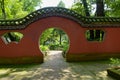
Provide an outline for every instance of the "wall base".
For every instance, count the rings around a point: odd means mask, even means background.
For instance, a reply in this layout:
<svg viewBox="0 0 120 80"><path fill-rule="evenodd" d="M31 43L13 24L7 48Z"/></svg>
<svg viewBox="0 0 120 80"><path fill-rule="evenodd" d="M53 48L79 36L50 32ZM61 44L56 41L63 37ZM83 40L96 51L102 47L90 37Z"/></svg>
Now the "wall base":
<svg viewBox="0 0 120 80"><path fill-rule="evenodd" d="M0 64L30 64L39 63L43 63L43 57L39 56L33 56L35 57L31 56L33 57L20 57L10 58L12 57L6 58L7 57L3 58L0 58Z"/></svg>
<svg viewBox="0 0 120 80"><path fill-rule="evenodd" d="M84 53L82 54L67 54L66 57L66 61L69 62L73 62L86 61L99 60L103 60L111 58L120 58L120 53L106 53L102 54L98 53L100 54L96 53L90 53L88 54Z"/></svg>

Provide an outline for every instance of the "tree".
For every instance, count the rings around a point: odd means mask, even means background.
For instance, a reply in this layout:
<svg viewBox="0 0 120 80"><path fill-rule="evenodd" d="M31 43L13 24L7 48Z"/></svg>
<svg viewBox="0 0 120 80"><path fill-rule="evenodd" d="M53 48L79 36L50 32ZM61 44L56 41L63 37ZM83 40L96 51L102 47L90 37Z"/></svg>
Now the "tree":
<svg viewBox="0 0 120 80"><path fill-rule="evenodd" d="M41 0L20 0L18 1L22 2L23 6L23 11L27 11L30 12L34 11L36 6L39 6L39 8L41 4Z"/></svg>
<svg viewBox="0 0 120 80"><path fill-rule="evenodd" d="M31 12L34 11L36 6L40 6L41 2L41 0L4 0L0 0L0 19L16 19L21 18L25 16ZM4 3L2 2L4 1Z"/></svg>
<svg viewBox="0 0 120 80"><path fill-rule="evenodd" d="M51 33L53 32L53 28L51 28L46 30L45 30L42 34L40 38L40 44L45 45L46 45L46 42L51 40L49 39L52 37L53 37Z"/></svg>
<svg viewBox="0 0 120 80"><path fill-rule="evenodd" d="M91 16L92 14L90 14L91 12L94 13L92 12L94 10L91 8L94 4L96 4L96 12L95 12L95 16L105 16L105 12L104 12L104 0L90 0L89 2L88 0L81 0L81 1L79 1L79 2L77 1L78 3L75 4L75 5L73 5L72 10L74 10L77 11L78 13L81 13L82 15L84 15L84 16ZM93 39L98 39L100 37L100 30L89 30L90 36L93 41ZM82 11L83 11L83 12ZM81 12L82 12L82 13Z"/></svg>
<svg viewBox="0 0 120 80"><path fill-rule="evenodd" d="M96 14L94 15L99 16L105 16L104 9L104 5L103 0L96 0Z"/></svg>
<svg viewBox="0 0 120 80"><path fill-rule="evenodd" d="M105 0L106 7L105 5L106 9L106 15L112 17L120 17L120 0Z"/></svg>
<svg viewBox="0 0 120 80"><path fill-rule="evenodd" d="M3 17L1 18L6 19L6 15L5 8L5 1L4 0L0 0L0 4L1 12Z"/></svg>
<svg viewBox="0 0 120 80"><path fill-rule="evenodd" d="M105 16L104 9L104 5L103 1L105 0L80 0L79 2L74 4L72 7L72 9L78 12L79 13L80 13L85 16L94 16L92 15L101 16L99 15ZM96 10L95 15L93 12L95 9L94 5L96 5Z"/></svg>
<svg viewBox="0 0 120 80"><path fill-rule="evenodd" d="M53 34L57 33L56 34L58 38L59 36L58 42L59 40L59 45L62 45L62 36L66 33L59 29L54 28L56 29L53 30Z"/></svg>
<svg viewBox="0 0 120 80"><path fill-rule="evenodd" d="M96 0L96 14L94 14L98 17L99 16L104 17L105 16L104 9L104 5L103 0ZM95 39L101 38L100 37L100 30L96 30L94 31L96 35L95 34Z"/></svg>
<svg viewBox="0 0 120 80"><path fill-rule="evenodd" d="M72 10L84 16L87 16L85 14L84 7L82 3L83 2L80 2L78 3L73 4L72 8L71 6L71 10Z"/></svg>
<svg viewBox="0 0 120 80"><path fill-rule="evenodd" d="M88 5L86 0L82 0L82 1L84 8L86 16L90 16Z"/></svg>
<svg viewBox="0 0 120 80"><path fill-rule="evenodd" d="M40 48L44 50L46 49L44 48L51 50L56 50L57 49L58 51L59 48L63 50L64 51L66 51L68 49L69 45L69 41L67 36L64 31L61 30L56 28L51 28L46 30L45 30L42 34L40 38Z"/></svg>
<svg viewBox="0 0 120 80"><path fill-rule="evenodd" d="M78 1L74 1L78 3L74 3L72 7L71 8L71 9L84 16L89 16L93 15L93 14L92 10L93 12L93 8L94 9L92 5L94 4L94 0L89 0L91 1L87 0L76 0ZM92 12L92 14L90 13Z"/></svg>
<svg viewBox="0 0 120 80"><path fill-rule="evenodd" d="M65 8L65 4L62 0L58 3L57 7L61 7Z"/></svg>
<svg viewBox="0 0 120 80"><path fill-rule="evenodd" d="M86 1L87 3L88 9L91 17L92 16L100 16L115 17L120 17L120 8L119 10L120 6L120 0L79 0L75 0L79 3L75 3L72 7L71 9L85 16L86 16L86 14L85 10L86 10L84 5L83 2L84 1L85 2ZM96 9L95 7L96 4Z"/></svg>

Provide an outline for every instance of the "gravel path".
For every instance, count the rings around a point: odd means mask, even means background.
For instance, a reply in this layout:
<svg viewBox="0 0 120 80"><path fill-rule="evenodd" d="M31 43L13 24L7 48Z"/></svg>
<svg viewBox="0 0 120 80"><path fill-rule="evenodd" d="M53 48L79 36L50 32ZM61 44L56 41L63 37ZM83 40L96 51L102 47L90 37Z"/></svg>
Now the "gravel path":
<svg viewBox="0 0 120 80"><path fill-rule="evenodd" d="M13 67L0 67L0 80L115 80L113 79L112 78L107 76L107 74L106 69L110 67L109 63L108 61L104 61L88 62L71 63L66 62L64 58L62 56L61 51L50 51L48 55L45 58L45 62L41 64L35 65L25 65L17 67L11 66Z"/></svg>

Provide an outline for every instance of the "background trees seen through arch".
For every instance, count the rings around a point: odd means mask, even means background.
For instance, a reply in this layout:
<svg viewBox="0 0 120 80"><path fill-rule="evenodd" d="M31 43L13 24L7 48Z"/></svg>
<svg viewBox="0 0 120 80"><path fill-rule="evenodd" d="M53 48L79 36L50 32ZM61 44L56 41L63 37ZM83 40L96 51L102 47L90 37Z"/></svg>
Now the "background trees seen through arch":
<svg viewBox="0 0 120 80"><path fill-rule="evenodd" d="M54 50L61 50L65 52L68 50L69 46L69 39L67 35L63 30L56 28L50 28L46 30L45 30L40 37L40 38L39 42L41 51Z"/></svg>

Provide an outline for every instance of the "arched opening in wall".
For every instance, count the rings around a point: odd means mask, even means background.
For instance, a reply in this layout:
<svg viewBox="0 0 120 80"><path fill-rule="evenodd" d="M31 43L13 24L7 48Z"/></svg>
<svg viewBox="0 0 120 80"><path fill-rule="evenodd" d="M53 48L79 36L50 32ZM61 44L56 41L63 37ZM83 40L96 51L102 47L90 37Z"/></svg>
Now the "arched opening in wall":
<svg viewBox="0 0 120 80"><path fill-rule="evenodd" d="M3 34L1 37L2 39L5 43L6 44L13 42L17 43L16 44L20 42L20 41L23 37L23 34L19 32L10 32Z"/></svg>
<svg viewBox="0 0 120 80"><path fill-rule="evenodd" d="M45 56L53 54L55 54L50 52L56 52L56 51L60 53L62 53L62 54L64 58L69 49L69 44L70 46L69 41L70 43L68 36L63 30L56 28L50 28L46 30L45 30L41 35L39 39L39 47L41 51L44 55Z"/></svg>

